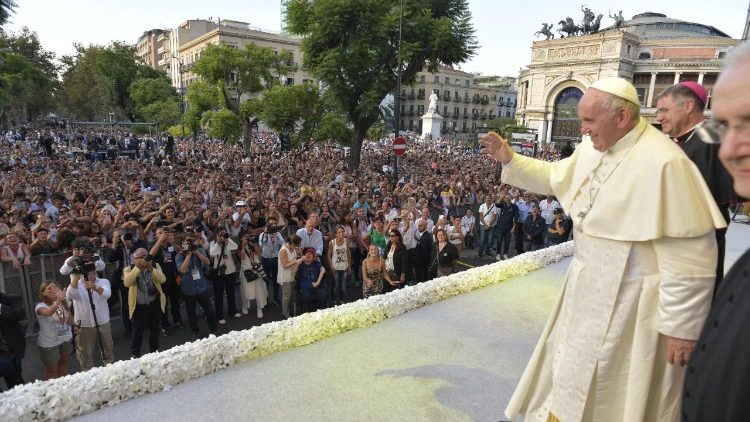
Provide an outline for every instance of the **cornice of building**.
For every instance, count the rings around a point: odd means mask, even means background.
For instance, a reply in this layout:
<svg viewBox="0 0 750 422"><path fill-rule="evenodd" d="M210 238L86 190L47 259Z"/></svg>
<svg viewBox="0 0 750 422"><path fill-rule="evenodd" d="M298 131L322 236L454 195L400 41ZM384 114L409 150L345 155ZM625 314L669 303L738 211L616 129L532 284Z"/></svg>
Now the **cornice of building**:
<svg viewBox="0 0 750 422"><path fill-rule="evenodd" d="M218 37L220 43L223 37L230 37L262 41L299 47L302 40L288 37L278 34L272 34L250 29L251 30L242 30L223 26L212 30L186 43L180 47L180 52L205 43L214 38Z"/></svg>

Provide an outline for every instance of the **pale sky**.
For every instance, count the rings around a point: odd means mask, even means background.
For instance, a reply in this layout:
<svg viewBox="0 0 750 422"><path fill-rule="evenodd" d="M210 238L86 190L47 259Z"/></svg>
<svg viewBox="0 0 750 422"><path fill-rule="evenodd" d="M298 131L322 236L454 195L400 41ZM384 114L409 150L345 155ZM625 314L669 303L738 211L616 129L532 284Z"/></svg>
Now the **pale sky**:
<svg viewBox="0 0 750 422"><path fill-rule="evenodd" d="M279 1L248 0L244 1L230 0L75 0L65 1L43 0L18 0L17 12L3 28L12 31L26 26L37 32L45 49L54 51L59 55L73 53L73 42L85 44L107 44L112 40L119 40L134 44L144 31L155 28L173 28L185 20L211 17L249 22L253 26L279 32L281 8ZM540 30L542 22L554 23L569 16L579 23L583 15L580 8L584 1L558 0L516 1L492 0L469 0L478 42L480 47L475 57L460 67L466 71L488 74L517 76L519 68L526 66L530 60L530 50L534 32ZM723 0L712 2L701 0L599 0L595 2L588 0L588 4L595 14L603 13L602 28L611 25L612 21L607 15L622 10L624 18L648 11L662 13L672 18L712 25L734 38L739 38L744 28L749 4L748 0Z"/></svg>

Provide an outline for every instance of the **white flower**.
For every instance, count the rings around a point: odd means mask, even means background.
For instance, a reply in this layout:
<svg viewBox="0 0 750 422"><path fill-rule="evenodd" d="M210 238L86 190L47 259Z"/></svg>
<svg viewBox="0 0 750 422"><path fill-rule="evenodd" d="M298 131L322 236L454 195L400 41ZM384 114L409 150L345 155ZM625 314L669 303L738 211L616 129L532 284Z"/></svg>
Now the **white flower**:
<svg viewBox="0 0 750 422"><path fill-rule="evenodd" d="M242 331L234 331L219 337L214 336L174 347L166 351L149 354L137 359L116 362L112 364L56 379L22 385L0 395L0 420L27 421L47 421L68 419L139 396L159 391L167 391L177 384L211 373L240 362L305 345L351 330L368 326L426 305L528 273L574 254L573 241L518 256L511 259L457 273L391 292L284 320L269 323Z"/></svg>

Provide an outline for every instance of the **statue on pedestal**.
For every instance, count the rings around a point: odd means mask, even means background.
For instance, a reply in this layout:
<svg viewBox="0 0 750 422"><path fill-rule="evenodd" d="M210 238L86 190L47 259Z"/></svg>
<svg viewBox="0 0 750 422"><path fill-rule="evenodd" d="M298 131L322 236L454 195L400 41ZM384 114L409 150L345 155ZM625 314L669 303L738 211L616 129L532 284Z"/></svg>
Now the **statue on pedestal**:
<svg viewBox="0 0 750 422"><path fill-rule="evenodd" d="M438 98L437 94L433 91L430 96L429 99L430 100L427 113L428 114L437 112L437 102Z"/></svg>

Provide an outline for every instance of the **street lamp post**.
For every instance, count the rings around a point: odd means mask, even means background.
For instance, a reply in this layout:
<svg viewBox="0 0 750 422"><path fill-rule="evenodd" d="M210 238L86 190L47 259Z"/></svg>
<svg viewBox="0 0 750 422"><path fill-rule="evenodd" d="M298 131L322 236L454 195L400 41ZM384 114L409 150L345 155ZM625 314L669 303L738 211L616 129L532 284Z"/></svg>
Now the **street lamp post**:
<svg viewBox="0 0 750 422"><path fill-rule="evenodd" d="M394 100L394 111L395 123L394 121L395 133L394 140L400 136L400 113L401 69L402 65L401 56L401 50L403 22L403 0L400 0L399 21L399 33L397 51L397 77L396 94ZM399 157L396 156L394 171L394 188L397 184L399 179L398 178Z"/></svg>

